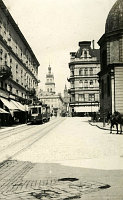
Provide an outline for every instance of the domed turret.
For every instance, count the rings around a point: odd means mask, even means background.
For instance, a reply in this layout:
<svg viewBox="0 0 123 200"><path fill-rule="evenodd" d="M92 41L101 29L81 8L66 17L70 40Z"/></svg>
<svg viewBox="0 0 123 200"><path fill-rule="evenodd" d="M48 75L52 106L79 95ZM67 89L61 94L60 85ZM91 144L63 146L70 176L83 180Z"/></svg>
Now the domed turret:
<svg viewBox="0 0 123 200"><path fill-rule="evenodd" d="M108 16L107 19L105 29L105 33L109 33L115 31L123 29L123 0L117 0L116 2L110 11Z"/></svg>
<svg viewBox="0 0 123 200"><path fill-rule="evenodd" d="M48 68L48 73L51 74L51 69L50 64Z"/></svg>

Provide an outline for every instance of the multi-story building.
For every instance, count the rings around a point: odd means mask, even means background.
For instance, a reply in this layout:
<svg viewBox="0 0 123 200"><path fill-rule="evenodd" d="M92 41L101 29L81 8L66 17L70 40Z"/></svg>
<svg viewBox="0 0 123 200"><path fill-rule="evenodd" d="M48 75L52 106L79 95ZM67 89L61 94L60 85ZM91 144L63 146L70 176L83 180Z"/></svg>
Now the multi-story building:
<svg viewBox="0 0 123 200"><path fill-rule="evenodd" d="M117 0L116 2L110 11L106 21L105 30L105 34L101 37L99 41L100 49L101 70L99 74L100 90L100 106L101 118L105 119L108 113L108 112L113 113L114 111L118 111L122 113L123 115L123 1L121 0Z"/></svg>
<svg viewBox="0 0 123 200"><path fill-rule="evenodd" d="M55 87L54 76L51 72L51 68L49 65L48 69L48 73L46 75L46 81L45 86L46 90L44 91L40 90L39 93L38 97L41 102L50 106L50 110L52 115L59 116L60 116L63 109L63 101L62 97L60 93L58 94L55 93Z"/></svg>
<svg viewBox="0 0 123 200"><path fill-rule="evenodd" d="M65 84L64 93L63 101L64 103L64 107L63 111L62 116L69 116L69 106L70 100L70 96L68 92L67 86Z"/></svg>
<svg viewBox="0 0 123 200"><path fill-rule="evenodd" d="M12 111L17 110L17 102L19 102L23 104L27 104L32 101L36 98L37 89L38 85L38 69L39 63L32 50L18 26L9 12L6 7L2 0L0 0L0 107L5 108L7 108ZM11 106L14 102L15 106ZM20 108L18 105L18 110L20 110Z"/></svg>
<svg viewBox="0 0 123 200"><path fill-rule="evenodd" d="M83 42L79 42L79 48L77 52L72 52L70 53L71 57L69 65L70 72L70 76L68 80L70 83L70 87L69 91L70 95L70 103L71 113L75 115L82 116L85 114L87 114L91 115L91 113L96 112L99 110L99 89L98 76L97 74L100 70L100 58L99 53L100 55L99 49L95 49L94 46L94 40L93 43L93 48L91 48L91 42L89 41L81 41Z"/></svg>

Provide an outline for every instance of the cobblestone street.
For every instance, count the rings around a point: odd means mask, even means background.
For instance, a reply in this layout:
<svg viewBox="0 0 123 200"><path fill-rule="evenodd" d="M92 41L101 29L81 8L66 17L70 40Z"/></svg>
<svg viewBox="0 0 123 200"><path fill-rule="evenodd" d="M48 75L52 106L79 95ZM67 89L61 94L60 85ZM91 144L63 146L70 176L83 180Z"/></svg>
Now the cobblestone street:
<svg viewBox="0 0 123 200"><path fill-rule="evenodd" d="M97 126L91 126L88 122L88 118L55 118L48 123L43 125L29 126L26 125L19 128L1 130L0 133L0 149L1 153L0 178L0 200L16 200L23 199L21 200L34 199L32 200L41 199L50 199L65 200L69 199L96 200L104 199L111 200L123 200L123 146L122 148L123 139L122 135L110 134L108 130L99 129ZM9 160L2 162L2 158L5 158L9 151Z"/></svg>
<svg viewBox="0 0 123 200"><path fill-rule="evenodd" d="M56 200L65 199L76 199L81 198L82 195L87 194L92 192L96 192L102 189L105 189L110 187L109 185L97 182L87 182L80 179L80 180L76 178L63 178L59 179L58 177L45 177L45 179L40 180L29 180L24 178L27 173L36 165L29 162L11 161L7 161L1 166L0 171L0 175L1 179L0 184L0 199L2 200L3 199L7 200L11 199L13 200L24 199L22 200L31 199L58 199Z"/></svg>

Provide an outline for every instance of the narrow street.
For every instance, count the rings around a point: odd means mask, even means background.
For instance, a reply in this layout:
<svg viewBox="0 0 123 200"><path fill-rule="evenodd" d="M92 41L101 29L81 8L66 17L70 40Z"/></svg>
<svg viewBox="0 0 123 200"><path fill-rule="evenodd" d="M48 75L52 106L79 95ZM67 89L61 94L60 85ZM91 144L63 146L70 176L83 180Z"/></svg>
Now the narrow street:
<svg viewBox="0 0 123 200"><path fill-rule="evenodd" d="M26 125L13 129L0 130L0 159L1 163L0 170L0 199L10 200L8 199L16 200L21 199L25 200L30 199L36 200L37 199L55 199L59 200L74 199L92 200L96 199L119 200L123 200L123 144L123 135L109 134L109 130L101 130L95 126L91 126L88 122L88 118L72 118L54 118L49 122L42 125ZM6 161L2 163L5 159Z"/></svg>

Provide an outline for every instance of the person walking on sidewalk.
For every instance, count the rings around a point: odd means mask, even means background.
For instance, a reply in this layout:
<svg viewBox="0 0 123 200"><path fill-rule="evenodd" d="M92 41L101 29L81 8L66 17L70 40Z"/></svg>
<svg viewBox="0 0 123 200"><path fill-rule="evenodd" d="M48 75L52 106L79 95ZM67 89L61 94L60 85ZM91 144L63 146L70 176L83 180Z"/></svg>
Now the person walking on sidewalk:
<svg viewBox="0 0 123 200"><path fill-rule="evenodd" d="M107 125L111 124L110 123L111 117L111 113L112 112L108 111L107 116Z"/></svg>

